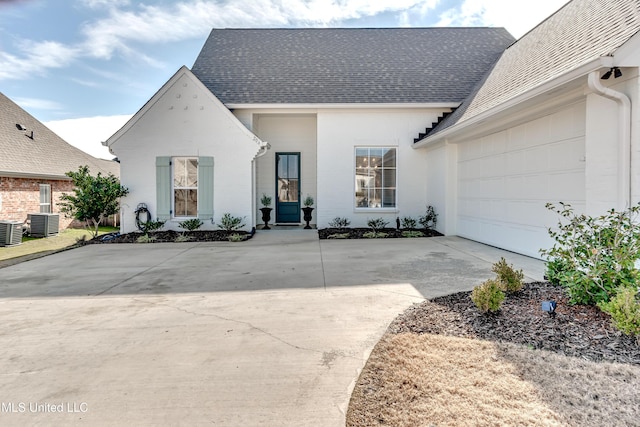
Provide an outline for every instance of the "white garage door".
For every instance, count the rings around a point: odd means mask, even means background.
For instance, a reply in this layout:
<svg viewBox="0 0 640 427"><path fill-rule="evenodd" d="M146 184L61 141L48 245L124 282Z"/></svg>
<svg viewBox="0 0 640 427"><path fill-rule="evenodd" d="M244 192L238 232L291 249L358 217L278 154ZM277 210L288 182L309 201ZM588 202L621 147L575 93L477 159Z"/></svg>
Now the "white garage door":
<svg viewBox="0 0 640 427"><path fill-rule="evenodd" d="M552 246L552 240L548 237L547 228L556 224L559 218L544 207L547 202L568 202L580 212L585 208L585 104L581 103L565 110L483 138L460 144L458 148L458 186L457 235L530 256L540 257L539 249Z"/></svg>

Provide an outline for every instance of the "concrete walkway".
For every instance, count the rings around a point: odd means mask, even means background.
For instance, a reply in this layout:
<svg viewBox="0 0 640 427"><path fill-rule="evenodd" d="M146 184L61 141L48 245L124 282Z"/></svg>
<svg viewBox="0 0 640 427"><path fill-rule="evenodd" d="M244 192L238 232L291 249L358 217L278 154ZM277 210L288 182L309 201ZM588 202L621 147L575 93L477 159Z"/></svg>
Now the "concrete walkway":
<svg viewBox="0 0 640 427"><path fill-rule="evenodd" d="M416 301L468 289L493 276L489 267L503 255L532 280L542 280L542 262L458 238L319 241L314 231L261 231L246 243L188 243L141 245L91 245L0 269L0 425L48 424L129 425L286 425L342 426L352 387L373 348L392 319Z"/></svg>

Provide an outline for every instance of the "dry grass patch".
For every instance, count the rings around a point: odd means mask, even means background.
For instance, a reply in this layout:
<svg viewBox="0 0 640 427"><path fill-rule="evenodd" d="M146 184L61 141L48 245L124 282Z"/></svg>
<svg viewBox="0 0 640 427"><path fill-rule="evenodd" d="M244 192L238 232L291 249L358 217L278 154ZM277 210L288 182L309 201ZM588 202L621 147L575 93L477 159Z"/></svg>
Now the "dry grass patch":
<svg viewBox="0 0 640 427"><path fill-rule="evenodd" d="M406 426L464 426L493 425L543 426L566 425L633 425L638 419L637 403L640 398L640 368L629 365L588 362L540 351L529 350L521 346L440 335L403 333L398 335L387 333L377 345L362 373L353 392L347 418L347 426L370 426L383 425Z"/></svg>

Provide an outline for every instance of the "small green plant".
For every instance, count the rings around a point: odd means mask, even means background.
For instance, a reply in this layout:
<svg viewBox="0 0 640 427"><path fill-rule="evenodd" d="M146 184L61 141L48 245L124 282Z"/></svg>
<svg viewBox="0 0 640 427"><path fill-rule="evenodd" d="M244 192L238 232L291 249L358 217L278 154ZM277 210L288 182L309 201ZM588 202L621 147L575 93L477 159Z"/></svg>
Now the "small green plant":
<svg viewBox="0 0 640 427"><path fill-rule="evenodd" d="M327 239L348 239L349 237L349 233L334 233L327 236Z"/></svg>
<svg viewBox="0 0 640 427"><path fill-rule="evenodd" d="M420 223L425 230L433 229L436 227L438 215L435 213L435 209L431 206L427 206L426 213L418 218L418 223Z"/></svg>
<svg viewBox="0 0 640 427"><path fill-rule="evenodd" d="M303 205L306 207L311 207L314 203L314 198L309 195L307 195L303 201Z"/></svg>
<svg viewBox="0 0 640 427"><path fill-rule="evenodd" d="M272 197L271 196L267 196L264 192L260 200L261 204L265 207L269 207L271 205L272 201Z"/></svg>
<svg viewBox="0 0 640 427"><path fill-rule="evenodd" d="M200 228L204 223L200 219L196 218L192 218L192 219L185 220L179 223L179 227L184 229L188 231L194 231Z"/></svg>
<svg viewBox="0 0 640 427"><path fill-rule="evenodd" d="M152 232L160 230L164 225L166 221L165 221L157 219L155 220L151 220L146 222L142 222L140 223L141 231L146 234Z"/></svg>
<svg viewBox="0 0 640 427"><path fill-rule="evenodd" d="M377 232L384 228L388 225L388 224L389 223L382 218L377 218L373 219L369 219L366 224L371 228L373 232Z"/></svg>
<svg viewBox="0 0 640 427"><path fill-rule="evenodd" d="M374 231L371 231L363 233L363 237L366 238L383 238L387 237L388 234L384 232Z"/></svg>
<svg viewBox="0 0 640 427"><path fill-rule="evenodd" d="M136 240L137 243L151 243L155 241L156 240L156 236L151 236L147 234L140 235Z"/></svg>
<svg viewBox="0 0 640 427"><path fill-rule="evenodd" d="M599 308L611 316L612 322L615 328L628 335L635 336L640 345L640 303L638 291L632 287L625 287L618 290L617 294L608 302L600 302L598 305Z"/></svg>
<svg viewBox="0 0 640 427"><path fill-rule="evenodd" d="M178 234L180 235L176 236L175 241L176 242L178 243L185 242L192 240L192 238L193 237L182 234Z"/></svg>
<svg viewBox="0 0 640 427"><path fill-rule="evenodd" d="M420 231L416 230L406 230L402 231L402 236L408 238L412 238L423 237L424 235L424 233Z"/></svg>
<svg viewBox="0 0 640 427"><path fill-rule="evenodd" d="M341 229L347 228L350 224L350 221L346 218L340 217L336 217L327 224L332 228Z"/></svg>
<svg viewBox="0 0 640 427"><path fill-rule="evenodd" d="M491 279L486 281L472 290L471 297L472 300L478 309L485 313L491 313L499 311L505 298L505 294L500 288L500 283L496 280Z"/></svg>
<svg viewBox="0 0 640 427"><path fill-rule="evenodd" d="M500 261L492 265L492 270L497 276L496 280L500 283L501 288L506 294L518 292L522 289L524 276L522 270L515 271L512 265L507 265L505 258L501 257Z"/></svg>
<svg viewBox="0 0 640 427"><path fill-rule="evenodd" d="M417 224L417 223L416 219L409 217L406 217L402 218L401 223L403 229L415 229Z"/></svg>
<svg viewBox="0 0 640 427"><path fill-rule="evenodd" d="M228 240L232 242L240 242L246 240L245 236L238 233L233 233L228 236Z"/></svg>
<svg viewBox="0 0 640 427"><path fill-rule="evenodd" d="M229 213L225 213L222 217L219 224L216 224L225 231L234 231L239 229L245 226L243 222L243 218L233 216Z"/></svg>
<svg viewBox="0 0 640 427"><path fill-rule="evenodd" d="M552 249L544 249L540 251L542 255L547 257L547 277L566 288L572 303L592 305L607 301L616 294L618 287L632 286L640 282L640 272L634 265L640 257L640 224L637 220L640 209L640 204L622 212L611 210L605 214L597 217L576 214L570 205L561 203L559 208L549 202L545 207L561 216L556 229L548 229L549 235L556 241Z"/></svg>

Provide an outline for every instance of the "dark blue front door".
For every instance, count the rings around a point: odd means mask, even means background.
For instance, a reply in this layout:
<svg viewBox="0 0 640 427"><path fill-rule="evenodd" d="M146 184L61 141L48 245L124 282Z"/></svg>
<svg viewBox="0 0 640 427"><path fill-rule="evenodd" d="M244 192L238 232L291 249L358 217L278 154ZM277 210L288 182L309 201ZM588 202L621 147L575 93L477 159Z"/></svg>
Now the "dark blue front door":
<svg viewBox="0 0 640 427"><path fill-rule="evenodd" d="M276 153L276 187L277 191L276 204L276 223L299 223L301 207L300 204L300 153Z"/></svg>

